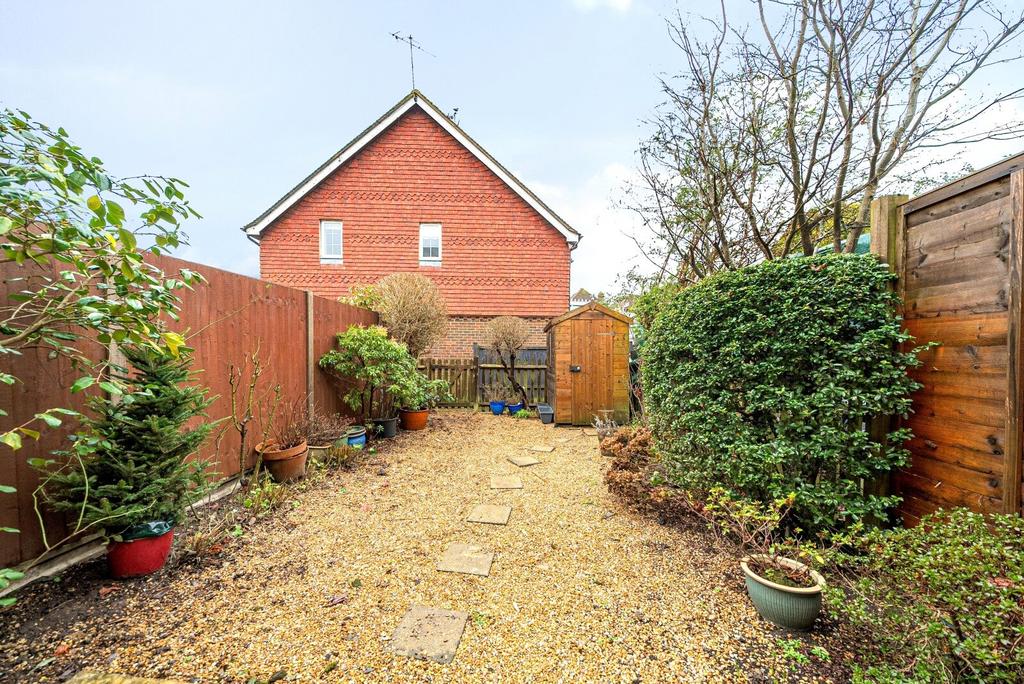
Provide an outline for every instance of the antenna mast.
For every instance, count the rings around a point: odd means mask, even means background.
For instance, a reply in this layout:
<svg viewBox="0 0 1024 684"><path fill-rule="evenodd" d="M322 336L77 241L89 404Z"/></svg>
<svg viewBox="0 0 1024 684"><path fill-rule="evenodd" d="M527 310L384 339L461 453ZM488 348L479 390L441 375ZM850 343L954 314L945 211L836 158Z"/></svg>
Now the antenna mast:
<svg viewBox="0 0 1024 684"><path fill-rule="evenodd" d="M419 42L415 41L411 34L404 36L400 35L400 32L396 31L390 35L397 40L408 44L409 48L411 78L413 91L416 88L415 79L414 51L417 50L433 57L437 56L425 50Z"/></svg>

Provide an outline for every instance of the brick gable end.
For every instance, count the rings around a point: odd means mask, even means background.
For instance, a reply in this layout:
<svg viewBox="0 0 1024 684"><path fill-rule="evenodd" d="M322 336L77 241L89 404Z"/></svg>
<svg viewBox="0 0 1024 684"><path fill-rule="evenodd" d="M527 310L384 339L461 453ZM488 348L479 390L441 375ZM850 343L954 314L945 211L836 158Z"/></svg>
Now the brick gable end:
<svg viewBox="0 0 1024 684"><path fill-rule="evenodd" d="M326 298L346 295L354 285L371 283L394 271L419 272L433 279L444 294L452 316L517 315L527 317L551 317L565 312L568 306L570 250L564 237L498 177L418 107L414 107L268 226L260 238L260 276L276 283L309 290ZM319 221L326 219L343 221L343 264L321 264L319 256ZM442 223L442 263L440 267L419 266L419 224Z"/></svg>

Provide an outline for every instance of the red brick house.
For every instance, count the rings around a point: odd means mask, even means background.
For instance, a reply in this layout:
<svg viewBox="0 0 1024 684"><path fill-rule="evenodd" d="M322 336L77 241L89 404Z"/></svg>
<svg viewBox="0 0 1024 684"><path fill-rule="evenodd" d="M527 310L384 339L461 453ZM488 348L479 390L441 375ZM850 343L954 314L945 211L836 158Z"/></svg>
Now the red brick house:
<svg viewBox="0 0 1024 684"><path fill-rule="evenodd" d="M485 322L497 315L517 315L532 322L537 347L545 345L544 323L568 310L571 253L582 237L416 89L242 230L259 245L261 278L331 298L347 294L354 285L369 284L396 270L422 273L435 281L447 300L451 322L448 338L429 352L432 357L470 357L473 343L481 343Z"/></svg>

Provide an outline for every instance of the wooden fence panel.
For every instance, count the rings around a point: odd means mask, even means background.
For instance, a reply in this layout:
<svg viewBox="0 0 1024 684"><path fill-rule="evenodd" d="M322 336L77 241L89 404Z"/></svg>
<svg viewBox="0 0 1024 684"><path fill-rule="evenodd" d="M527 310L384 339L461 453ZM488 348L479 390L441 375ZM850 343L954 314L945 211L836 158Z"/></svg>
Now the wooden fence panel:
<svg viewBox="0 0 1024 684"><path fill-rule="evenodd" d="M477 372L475 360L462 358L450 359L426 358L419 361L418 368L431 380L442 379L448 382L454 401L443 403L448 407L475 407L478 403L476 394L477 380Z"/></svg>
<svg viewBox="0 0 1024 684"><path fill-rule="evenodd" d="M547 403L547 346L521 349L516 358L516 379L526 391L530 404ZM477 390L479 401L483 404L483 390L488 386L500 384L505 378L505 372L495 351L474 345L474 355L477 365Z"/></svg>
<svg viewBox="0 0 1024 684"><path fill-rule="evenodd" d="M169 328L184 334L195 351L193 368L197 371L197 381L207 386L215 400L208 410L209 420L225 419L230 415L230 369L242 368L246 384L251 368L248 358L257 352L266 369L257 389L266 412L274 386L281 386L281 414L289 407L304 407L311 388L314 399L324 410L346 412L326 378L315 366L317 357L334 345L334 335L354 323L373 324L378 319L372 312L318 297L307 298L306 292L170 257L147 257L169 274L185 267L203 275L208 283L181 293L180 321L170 323ZM76 426L69 420L61 429L46 429L37 443L27 440L24 447L14 454L8 450L0 456L0 483L18 487L17 496L0 494L0 525L21 529L21 535L0 534L0 567L37 557L44 548L31 497L39 479L26 460L36 457L48 457L50 452L67 444L67 435ZM0 367L22 381L12 386L0 385L0 403L10 414L0 424L3 429L26 422L35 413L58 405L79 409L90 390L73 396L66 390L79 374L60 362L48 361L42 353L32 352L0 359ZM224 420L200 453L219 477L237 475L240 443L237 432ZM16 278L25 276L25 269L10 263L0 265L0 297L24 287ZM44 513L49 541L60 539L65 531L62 517ZM99 361L107 351L102 345L85 341L82 346L90 357ZM260 429L253 425L243 452L249 454L259 437ZM306 308L312 303L312 326Z"/></svg>

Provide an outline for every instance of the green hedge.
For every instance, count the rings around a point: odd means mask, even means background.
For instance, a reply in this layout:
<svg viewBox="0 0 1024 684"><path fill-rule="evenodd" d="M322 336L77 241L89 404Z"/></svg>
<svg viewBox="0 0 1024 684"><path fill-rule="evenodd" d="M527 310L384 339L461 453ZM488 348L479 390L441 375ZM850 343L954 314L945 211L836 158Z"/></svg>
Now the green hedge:
<svg viewBox="0 0 1024 684"><path fill-rule="evenodd" d="M904 414L910 409L909 394L918 387L906 374L906 368L917 364L915 353L898 352L898 345L909 339L894 312L895 297L888 288L892 275L872 255L830 255L773 261L717 275L660 300L642 355L642 376L646 405L657 447L675 483L695 489L723 486L733 494L765 502L795 493L794 520L805 530L840 527L870 516L883 516L896 498L865 493L863 484L907 462L906 430L889 434L890 449L872 441L865 427L875 415Z"/></svg>

